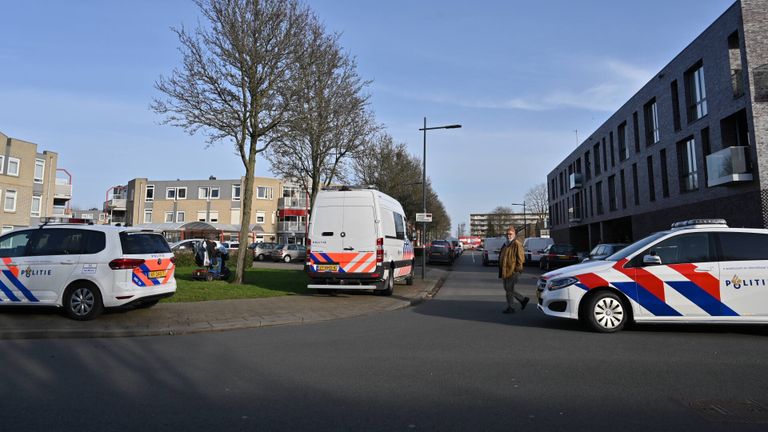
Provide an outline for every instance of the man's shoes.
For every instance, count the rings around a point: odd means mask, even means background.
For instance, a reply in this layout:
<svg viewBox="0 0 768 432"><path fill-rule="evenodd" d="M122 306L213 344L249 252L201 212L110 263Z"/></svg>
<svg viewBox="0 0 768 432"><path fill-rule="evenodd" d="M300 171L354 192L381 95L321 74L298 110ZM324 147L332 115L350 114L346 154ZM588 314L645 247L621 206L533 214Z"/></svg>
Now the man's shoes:
<svg viewBox="0 0 768 432"><path fill-rule="evenodd" d="M530 299L527 297L525 297L523 301L521 303L521 310L524 310Z"/></svg>
<svg viewBox="0 0 768 432"><path fill-rule="evenodd" d="M511 308L509 307L502 311L502 313L506 314L510 314L516 312Z"/></svg>

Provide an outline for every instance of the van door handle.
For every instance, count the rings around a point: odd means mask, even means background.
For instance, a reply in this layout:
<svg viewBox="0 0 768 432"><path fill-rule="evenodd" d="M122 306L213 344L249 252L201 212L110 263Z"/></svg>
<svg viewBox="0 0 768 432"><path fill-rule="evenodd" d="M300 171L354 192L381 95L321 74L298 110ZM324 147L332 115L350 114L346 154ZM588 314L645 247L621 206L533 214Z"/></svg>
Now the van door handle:
<svg viewBox="0 0 768 432"><path fill-rule="evenodd" d="M698 267L693 271L698 272L710 272L714 270L714 268L712 267Z"/></svg>
<svg viewBox="0 0 768 432"><path fill-rule="evenodd" d="M351 251L355 249L352 247L346 247L342 249L349 251Z"/></svg>
<svg viewBox="0 0 768 432"><path fill-rule="evenodd" d="M73 260L63 260L59 263L62 264L75 264L75 261Z"/></svg>

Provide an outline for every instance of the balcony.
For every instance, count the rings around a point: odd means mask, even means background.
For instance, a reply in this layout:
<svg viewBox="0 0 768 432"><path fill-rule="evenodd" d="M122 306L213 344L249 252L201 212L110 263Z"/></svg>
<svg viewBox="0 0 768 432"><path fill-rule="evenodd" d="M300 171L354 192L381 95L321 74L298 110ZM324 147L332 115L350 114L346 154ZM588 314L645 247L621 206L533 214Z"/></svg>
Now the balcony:
<svg viewBox="0 0 768 432"><path fill-rule="evenodd" d="M308 201L306 197L283 197L278 199L278 209L293 208L304 209L308 208Z"/></svg>
<svg viewBox="0 0 768 432"><path fill-rule="evenodd" d="M278 223L277 229L278 233L304 233L306 230L306 225L304 221L283 221Z"/></svg>
<svg viewBox="0 0 768 432"><path fill-rule="evenodd" d="M72 195L72 186L67 179L60 178L56 178L56 181L54 195L55 198L67 199L71 199Z"/></svg>
<svg viewBox="0 0 768 432"><path fill-rule="evenodd" d="M63 206L53 206L53 210L50 216L53 217L68 217L71 215L67 208Z"/></svg>
<svg viewBox="0 0 768 432"><path fill-rule="evenodd" d="M117 210L126 210L126 206L127 200L124 198L114 198L107 201L107 207L108 209Z"/></svg>
<svg viewBox="0 0 768 432"><path fill-rule="evenodd" d="M748 151L749 147L743 146L732 146L709 155L706 158L708 181L707 183L708 187L716 186L736 182L747 182L753 180L753 175L749 172L748 155Z"/></svg>

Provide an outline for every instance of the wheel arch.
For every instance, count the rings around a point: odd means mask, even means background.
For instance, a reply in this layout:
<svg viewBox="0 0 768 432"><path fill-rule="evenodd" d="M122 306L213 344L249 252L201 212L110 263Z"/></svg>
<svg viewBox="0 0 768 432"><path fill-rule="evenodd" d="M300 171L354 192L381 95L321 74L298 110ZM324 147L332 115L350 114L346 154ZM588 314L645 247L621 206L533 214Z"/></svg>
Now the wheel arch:
<svg viewBox="0 0 768 432"><path fill-rule="evenodd" d="M94 281L89 279L80 278L72 281L67 284L66 288L62 291L61 295L58 300L58 305L63 307L64 303L64 299L71 290L78 286L86 285L97 290L103 301L104 293L100 286Z"/></svg>
<svg viewBox="0 0 768 432"><path fill-rule="evenodd" d="M617 295L628 314L628 318L627 323L633 323L635 318L635 312L632 303L624 293L614 287L606 286L602 286L588 290L586 294L580 300L578 308L578 316L580 321L583 321L586 317L586 307L590 299L602 292L609 292Z"/></svg>

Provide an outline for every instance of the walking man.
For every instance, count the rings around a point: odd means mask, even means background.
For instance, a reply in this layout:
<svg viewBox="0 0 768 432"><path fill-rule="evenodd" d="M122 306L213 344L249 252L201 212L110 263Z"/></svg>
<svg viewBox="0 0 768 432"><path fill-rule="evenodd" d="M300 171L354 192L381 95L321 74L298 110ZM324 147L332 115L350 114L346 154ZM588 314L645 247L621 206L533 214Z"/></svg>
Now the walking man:
<svg viewBox="0 0 768 432"><path fill-rule="evenodd" d="M514 300L520 301L521 309L525 309L530 299L515 291L515 285L518 281L519 275L523 270L523 264L525 260L524 254L524 250L520 242L515 240L516 234L514 227L510 226L507 230L506 235L507 240L500 250L499 259L499 276L502 280L506 294L507 306L503 313L508 314L514 312Z"/></svg>

